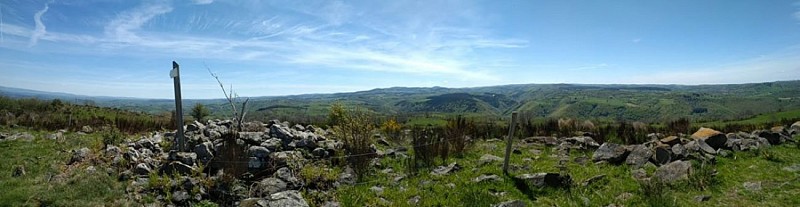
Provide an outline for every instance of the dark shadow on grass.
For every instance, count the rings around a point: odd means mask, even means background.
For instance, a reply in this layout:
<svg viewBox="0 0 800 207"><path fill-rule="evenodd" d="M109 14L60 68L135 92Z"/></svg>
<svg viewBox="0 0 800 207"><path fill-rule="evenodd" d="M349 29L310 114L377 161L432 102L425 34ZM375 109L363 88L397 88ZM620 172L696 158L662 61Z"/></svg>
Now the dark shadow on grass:
<svg viewBox="0 0 800 207"><path fill-rule="evenodd" d="M514 183L515 187L526 196L529 200L534 201L536 200L535 193L533 189L527 183L524 179L520 179L515 177L508 174L505 175L510 178Z"/></svg>

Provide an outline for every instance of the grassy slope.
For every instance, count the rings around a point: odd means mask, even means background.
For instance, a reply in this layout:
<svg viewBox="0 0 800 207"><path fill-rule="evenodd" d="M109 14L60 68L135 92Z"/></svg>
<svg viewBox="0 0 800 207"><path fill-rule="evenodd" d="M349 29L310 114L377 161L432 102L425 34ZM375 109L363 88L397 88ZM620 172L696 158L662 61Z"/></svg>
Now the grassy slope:
<svg viewBox="0 0 800 207"><path fill-rule="evenodd" d="M630 170L627 166L588 163L584 166L571 161L568 165L569 173L575 181L579 183L593 176L603 174L608 175L601 182L585 187L575 187L569 190L547 188L543 189L528 189L518 187L511 177L503 176L500 162L484 166L478 166L477 161L482 153L502 156L503 143L481 143L463 158L447 160L450 162L456 162L463 167L459 172L446 176L435 176L428 174L430 169L421 170L418 176L407 178L397 182L391 181L394 176L378 172L363 184L340 188L336 192L340 201L346 206L360 206L364 205L383 206L416 206L408 203L409 199L420 196L420 206L482 206L513 199L520 199L531 205L538 206L604 206L610 204L629 206L641 206L646 205L655 198L643 196L638 183L631 177ZM719 157L715 168L719 171L718 182L705 191L701 191L687 184L681 184L666 188L666 199L680 206L800 206L800 181L800 174L782 170L783 167L800 163L800 150L793 145L784 145L758 152L737 152L728 158ZM527 146L521 148L522 154L512 154L511 160L512 166L520 166L525 169L511 170L511 176L524 173L557 172L556 164L558 159L550 156L555 152L543 148L541 155L534 155L528 150L539 147ZM482 174L494 174L502 176L505 181L493 183L473 183L472 179ZM743 182L761 181L764 189L757 192L744 191ZM384 157L382 163L398 172L403 172L404 167L397 161ZM699 195L712 195L711 200L703 203L696 202L693 198ZM589 152L572 152L571 159L582 156L591 157ZM384 192L380 195L370 190L372 186L384 186ZM632 198L622 201L616 197L624 193L632 193ZM779 158L765 159L764 152ZM494 196L491 192L507 192L501 196ZM455 184L455 188L447 187L448 182ZM650 167L648 173L654 172L654 167ZM524 158L532 159L526 162ZM389 203L380 199L385 198Z"/></svg>
<svg viewBox="0 0 800 207"><path fill-rule="evenodd" d="M0 156L3 160L0 164L0 192L0 205L5 206L88 206L121 205L126 204L123 200L125 184L117 181L115 172L108 174L103 166L95 166L97 171L91 175L84 170L89 166L87 162L71 166L65 166L73 154L69 151L83 147L98 148L100 139L98 134L83 136L68 132L63 140L57 141L43 138L48 134L40 131L35 131L31 133L37 137L33 141L17 140L0 142ZM16 166L24 166L27 174L19 177L11 177L12 173ZM4 128L3 132L10 132Z"/></svg>

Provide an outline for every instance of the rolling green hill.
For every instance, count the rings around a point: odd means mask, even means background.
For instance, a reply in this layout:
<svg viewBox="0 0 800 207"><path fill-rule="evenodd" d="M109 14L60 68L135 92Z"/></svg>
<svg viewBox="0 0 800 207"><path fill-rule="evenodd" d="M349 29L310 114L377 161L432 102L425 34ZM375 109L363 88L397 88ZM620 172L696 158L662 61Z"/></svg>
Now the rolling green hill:
<svg viewBox="0 0 800 207"><path fill-rule="evenodd" d="M578 84L531 84L465 88L445 88L441 87L421 88L398 87L347 93L301 95L273 97L252 97L248 107L250 119L319 119L327 114L327 109L333 102L341 102L347 105L363 107L383 115L411 117L434 114L444 115L459 114L492 118L506 116L513 111L518 111L527 117L538 118L555 118L564 117L603 120L631 120L651 122L670 120L686 117L696 121L732 120L749 118L759 115L800 109L800 80L765 83L691 86L681 85L600 85ZM172 100L128 99L116 99L105 97L101 99L91 99L98 105L152 113L161 113L172 110L174 106ZM208 100L184 100L185 111L196 103L205 104L214 112L214 116L221 117L228 111L226 102L221 99ZM0 95L7 95L7 88L0 88ZM47 98L41 93L36 93L39 98ZM58 98L64 98L65 94L59 94ZM11 97L25 97L18 94Z"/></svg>

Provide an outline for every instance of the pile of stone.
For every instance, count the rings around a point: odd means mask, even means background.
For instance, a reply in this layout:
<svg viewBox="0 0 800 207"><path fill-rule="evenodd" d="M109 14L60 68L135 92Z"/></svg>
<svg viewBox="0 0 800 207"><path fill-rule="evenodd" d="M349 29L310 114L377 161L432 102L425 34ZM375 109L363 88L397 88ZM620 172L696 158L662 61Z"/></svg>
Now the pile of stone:
<svg viewBox="0 0 800 207"><path fill-rule="evenodd" d="M795 141L790 137L800 131L800 122L793 124L791 130L783 127L775 127L769 130L759 130L749 133L742 132L725 134L716 130L708 128L701 128L690 136L683 137L673 136L665 136L658 134L650 134L654 139L643 144L633 145L623 145L611 143L604 143L593 153L592 160L596 162L605 162L613 164L626 164L637 169L649 164L660 166L654 176L664 182L669 183L687 178L692 166L690 160L698 160L703 162L714 163L717 156L725 156L730 155L732 151L743 151L754 150Z"/></svg>
<svg viewBox="0 0 800 207"><path fill-rule="evenodd" d="M247 132L238 132L238 136L225 136L233 131L234 122L227 120L210 120L205 123L195 122L184 127L187 140L187 151L179 151L161 148L163 143L173 143L174 133L159 133L117 146L107 146L104 154L115 165L126 169L119 178L132 181L129 191L134 199L143 197L139 194L155 193L147 190L148 176L181 174L188 180L170 182L175 190L172 194L172 203L180 205L188 204L213 197L215 193L220 193L227 197L239 198L239 201L231 204L246 206L309 206L297 191L305 185L295 177L303 163L316 159L327 159L343 147L341 142L325 138L330 132L311 125L294 125L276 120L267 123L253 122L245 123ZM225 176L223 168L229 163L246 162L246 174L234 176L253 183L252 187L243 183L233 187L229 186L224 189L204 189L204 185L198 185L200 179L218 180ZM235 143L243 156L243 160L227 158L222 160L222 150L231 143ZM165 200L167 196L155 196ZM202 166L203 172L199 172Z"/></svg>

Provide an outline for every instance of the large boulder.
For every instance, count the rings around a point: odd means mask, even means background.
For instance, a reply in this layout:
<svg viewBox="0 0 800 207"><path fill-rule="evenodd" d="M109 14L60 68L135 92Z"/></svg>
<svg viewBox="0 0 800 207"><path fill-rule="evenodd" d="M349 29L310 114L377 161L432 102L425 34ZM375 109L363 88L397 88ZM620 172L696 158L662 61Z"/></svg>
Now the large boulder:
<svg viewBox="0 0 800 207"><path fill-rule="evenodd" d="M172 175L176 173L180 174L181 175L190 175L194 171L194 167L185 164L180 161L170 161L172 162L165 163L159 170L160 174Z"/></svg>
<svg viewBox="0 0 800 207"><path fill-rule="evenodd" d="M577 146L578 146L579 149L595 149L599 147L600 145L595 140L588 136L584 136L580 137L574 137L566 138L565 141Z"/></svg>
<svg viewBox="0 0 800 207"><path fill-rule="evenodd" d="M270 128L270 137L278 138L278 139L282 140L284 146L288 145L294 138L294 136L291 129L290 128L280 124L273 124Z"/></svg>
<svg viewBox="0 0 800 207"><path fill-rule="evenodd" d="M653 151L651 150L647 147L643 145L635 145L634 144L633 149L627 157L625 163L635 168L639 168L645 165L648 161L653 155Z"/></svg>
<svg viewBox="0 0 800 207"><path fill-rule="evenodd" d="M265 135L264 132L239 132L239 139L240 139L244 140L247 144L254 145L259 145L262 141Z"/></svg>
<svg viewBox="0 0 800 207"><path fill-rule="evenodd" d="M256 195L261 196L266 196L270 195L274 193L280 192L288 190L288 186L286 182L281 179L272 177L269 177L264 179L257 183L255 191Z"/></svg>
<svg viewBox="0 0 800 207"><path fill-rule="evenodd" d="M194 151L199 161L205 164L207 164L214 156L214 154L212 150L214 147L213 148L213 143L209 142L204 142L195 146Z"/></svg>
<svg viewBox="0 0 800 207"><path fill-rule="evenodd" d="M248 152L249 156L254 157L261 159L265 159L269 157L270 151L266 147L260 146L251 146L250 148L249 146Z"/></svg>
<svg viewBox="0 0 800 207"><path fill-rule="evenodd" d="M273 177L279 178L286 182L289 189L296 189L300 188L303 185L302 181L295 177L292 173L290 169L286 167L283 167L276 171L273 175Z"/></svg>
<svg viewBox="0 0 800 207"><path fill-rule="evenodd" d="M663 165L668 163L673 159L672 157L673 153L671 148L667 145L665 146L659 146L655 148L652 158L655 164L659 165ZM681 146L678 144L674 145L672 146Z"/></svg>
<svg viewBox="0 0 800 207"><path fill-rule="evenodd" d="M517 176L514 178L522 180L528 184L532 186L539 187L560 187L567 188L572 185L572 178L568 175L563 175L556 173L537 173L535 174L523 174Z"/></svg>
<svg viewBox="0 0 800 207"><path fill-rule="evenodd" d="M74 151L73 152L73 153L69 163L67 164L72 164L76 163L81 162L86 159L89 155L91 151L91 150L85 147Z"/></svg>
<svg viewBox="0 0 800 207"><path fill-rule="evenodd" d="M800 121L798 121L796 122L791 125L789 130L791 134L800 134Z"/></svg>
<svg viewBox="0 0 800 207"><path fill-rule="evenodd" d="M608 142L601 145L593 154L592 159L595 162L604 161L608 161L609 163L613 163L617 164L625 161L627 156L629 152L625 146Z"/></svg>
<svg viewBox="0 0 800 207"><path fill-rule="evenodd" d="M753 134L761 138L768 140L769 144L774 145L778 145L783 143L786 138L781 133L772 131L773 130L758 130L753 133Z"/></svg>
<svg viewBox="0 0 800 207"><path fill-rule="evenodd" d="M727 135L713 129L707 128L700 128L698 131L691 135L691 138L695 140L702 140L704 141L715 150L722 148L724 148L727 141Z"/></svg>
<svg viewBox="0 0 800 207"><path fill-rule="evenodd" d="M657 179L662 182L670 184L673 183L684 180L687 180L691 170L691 161L683 161L679 160L668 164L661 166L655 171L654 175L654 179Z"/></svg>

